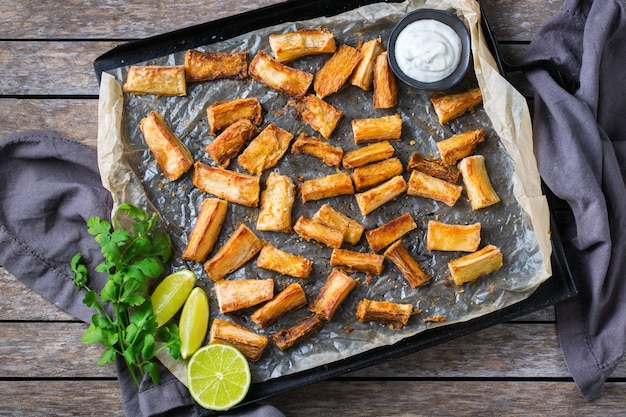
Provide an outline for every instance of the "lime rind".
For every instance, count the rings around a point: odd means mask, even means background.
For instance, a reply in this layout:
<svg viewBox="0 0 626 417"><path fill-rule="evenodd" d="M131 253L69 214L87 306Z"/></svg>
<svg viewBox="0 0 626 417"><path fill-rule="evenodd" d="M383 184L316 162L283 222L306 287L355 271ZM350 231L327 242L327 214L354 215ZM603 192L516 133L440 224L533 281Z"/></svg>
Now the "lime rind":
<svg viewBox="0 0 626 417"><path fill-rule="evenodd" d="M179 324L179 333L181 341L181 357L185 359L189 358L192 354L204 344L205 339L208 328L209 316L209 302L205 291L199 287L195 287L189 295L183 307Z"/></svg>
<svg viewBox="0 0 626 417"><path fill-rule="evenodd" d="M185 302L194 287L196 283L196 277L193 271L184 269L173 273L165 277L157 286L154 290L151 296L153 311L156 317L157 325L160 327L166 323L178 312Z"/></svg>

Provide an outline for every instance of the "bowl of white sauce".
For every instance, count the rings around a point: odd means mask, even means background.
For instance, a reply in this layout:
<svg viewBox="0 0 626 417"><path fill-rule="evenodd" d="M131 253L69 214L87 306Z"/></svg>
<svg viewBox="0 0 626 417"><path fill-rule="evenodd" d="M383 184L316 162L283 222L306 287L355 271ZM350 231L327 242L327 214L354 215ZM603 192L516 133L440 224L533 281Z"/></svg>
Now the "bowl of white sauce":
<svg viewBox="0 0 626 417"><path fill-rule="evenodd" d="M404 16L392 30L388 44L388 60L393 71L400 80L412 87L424 90L445 90L452 87L462 79L467 71L470 60L470 35L464 23L455 15L444 10L428 9L417 9Z"/></svg>

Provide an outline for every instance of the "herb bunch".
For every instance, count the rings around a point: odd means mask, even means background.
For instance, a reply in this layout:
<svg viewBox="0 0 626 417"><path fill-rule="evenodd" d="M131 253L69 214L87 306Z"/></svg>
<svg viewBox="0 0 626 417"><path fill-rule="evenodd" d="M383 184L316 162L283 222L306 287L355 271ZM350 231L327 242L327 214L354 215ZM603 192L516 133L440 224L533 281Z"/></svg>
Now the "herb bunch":
<svg viewBox="0 0 626 417"><path fill-rule="evenodd" d="M169 236L155 228L157 221L156 214L150 215L138 207L128 204L118 206L113 219L114 226L120 224L118 216L124 213L132 222L132 227L127 230L120 227L113 227L111 223L98 217L92 217L87 221L88 231L99 245L104 259L94 270L108 274L107 282L99 293L87 287L89 272L87 266L83 263L81 253L77 253L70 261L70 266L74 274L74 284L78 290L86 290L83 303L96 311L88 328L82 336L83 343L88 344L100 343L106 348L97 365L101 365L114 361L117 355L123 357L131 375L138 387L144 374L148 373L155 384L159 382L160 377L154 356L164 349L168 349L173 358L178 359L180 352L180 341L177 325L173 323L158 329L150 298L147 294L150 279L158 278L164 271L164 264L170 256L172 248ZM157 337L164 342L163 346L155 349L155 341Z"/></svg>

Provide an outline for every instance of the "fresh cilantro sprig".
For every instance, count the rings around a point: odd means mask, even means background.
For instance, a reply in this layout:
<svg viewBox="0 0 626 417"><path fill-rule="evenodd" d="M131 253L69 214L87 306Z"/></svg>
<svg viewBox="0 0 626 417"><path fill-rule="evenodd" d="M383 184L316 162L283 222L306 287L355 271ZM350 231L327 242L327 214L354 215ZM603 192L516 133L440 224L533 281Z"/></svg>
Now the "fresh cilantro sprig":
<svg viewBox="0 0 626 417"><path fill-rule="evenodd" d="M114 361L117 355L123 357L132 377L138 387L144 373L148 373L155 384L159 382L160 375L154 358L162 349L168 349L173 358L178 359L180 352L180 340L176 323L158 329L150 298L147 294L149 280L159 277L164 271L164 264L171 256L171 242L168 235L156 229L157 219L156 214L150 215L138 207L128 204L119 205L113 219L114 227L109 222L98 217L92 217L87 221L88 231L99 245L104 259L94 270L108 274L108 280L99 293L88 287L89 270L83 262L81 253L77 253L70 261L70 266L74 274L74 283L77 289L86 291L83 302L87 306L96 310L91 323L81 339L86 344L102 344L106 349L97 364L101 365ZM120 227L122 213L132 222L130 231ZM157 337L166 343L156 351L155 343Z"/></svg>

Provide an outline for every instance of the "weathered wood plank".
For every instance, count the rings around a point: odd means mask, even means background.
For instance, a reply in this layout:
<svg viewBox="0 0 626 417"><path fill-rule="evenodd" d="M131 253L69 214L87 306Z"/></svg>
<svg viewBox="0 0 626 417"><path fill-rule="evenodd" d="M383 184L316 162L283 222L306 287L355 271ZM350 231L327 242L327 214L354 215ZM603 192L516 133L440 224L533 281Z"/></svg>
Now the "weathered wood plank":
<svg viewBox="0 0 626 417"><path fill-rule="evenodd" d="M134 39L147 37L194 25L282 2L281 0L252 0L233 2L205 2L201 5L188 2L173 2L165 0L124 2L115 0L71 2L53 2L46 6L35 0L24 0L17 2L0 2L0 38L8 39ZM554 14L561 6L563 0L529 0L525 1L505 0L483 0L483 4L491 24L501 40L528 41L545 19ZM48 13L53 6L55 13Z"/></svg>
<svg viewBox="0 0 626 417"><path fill-rule="evenodd" d="M31 129L45 129L55 131L65 138L78 141L95 148L97 143L98 105L98 99L6 99L0 99L0 112L3 116L3 121L0 125L0 136Z"/></svg>
<svg viewBox="0 0 626 417"><path fill-rule="evenodd" d="M2 407L0 407L0 416L12 417L17 416L26 417L47 416L64 417L77 416L90 417L114 416L125 417L118 382L114 380L78 381L43 381L0 381L0 392L2 396Z"/></svg>

